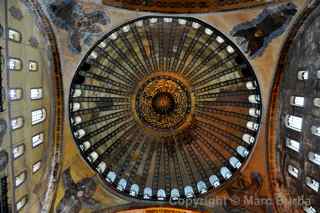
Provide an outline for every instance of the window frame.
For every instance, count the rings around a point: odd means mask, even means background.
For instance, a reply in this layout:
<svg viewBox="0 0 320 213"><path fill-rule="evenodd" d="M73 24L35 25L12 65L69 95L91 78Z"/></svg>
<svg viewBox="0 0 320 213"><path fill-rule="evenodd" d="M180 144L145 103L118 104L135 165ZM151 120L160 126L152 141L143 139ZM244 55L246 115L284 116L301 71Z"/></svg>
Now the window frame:
<svg viewBox="0 0 320 213"><path fill-rule="evenodd" d="M23 63L22 59L15 57L9 57L8 60L7 69L10 71L22 71L23 69ZM10 60L16 60L20 61L21 66L20 69L11 69L9 65L10 65Z"/></svg>
<svg viewBox="0 0 320 213"><path fill-rule="evenodd" d="M24 170L22 171L16 175L15 174L14 181L14 185L15 189L19 188L21 186L26 182L27 178L27 172L28 171ZM16 185L17 177L19 177L20 175L24 174L25 174L25 176L22 182L18 185Z"/></svg>
<svg viewBox="0 0 320 213"><path fill-rule="evenodd" d="M32 164L32 174L35 174L36 173L41 169L42 165L42 160L40 160L36 161L36 162ZM40 162L40 165L37 170L34 170L34 166L37 164L39 164Z"/></svg>
<svg viewBox="0 0 320 213"><path fill-rule="evenodd" d="M33 60L29 60L28 63L28 71L31 72L35 72L39 71L39 66L40 66L38 61ZM35 63L36 65L36 69L35 70L31 70L30 67L30 65L31 63Z"/></svg>
<svg viewBox="0 0 320 213"><path fill-rule="evenodd" d="M39 132L39 133L32 135L31 139L31 143L32 149L34 149L38 147L39 146L44 143L44 139L45 137L44 132ZM41 143L38 143L38 144L34 146L33 139L32 141L33 137L34 137L38 135L42 135L41 134L43 135L43 139Z"/></svg>
<svg viewBox="0 0 320 213"><path fill-rule="evenodd" d="M31 122L32 126L34 126L42 123L46 120L47 116L46 108L44 107L40 108L38 108L31 111ZM33 113L37 111L40 111L41 110L44 116L44 118L37 120L34 122L33 119Z"/></svg>
<svg viewBox="0 0 320 213"><path fill-rule="evenodd" d="M8 40L9 40L16 43L21 43L22 41L22 33L19 31L15 29L9 27L8 30L7 37L8 35ZM9 33L10 31L14 31L14 32L18 33L20 38L19 41L15 40L10 38Z"/></svg>
<svg viewBox="0 0 320 213"><path fill-rule="evenodd" d="M9 88L8 94L7 97L8 95L8 100L11 101L18 101L23 99L24 95L24 93L23 88L17 87L12 87L14 88ZM21 97L16 99L11 99L10 95L10 91L13 90L21 90Z"/></svg>
<svg viewBox="0 0 320 213"><path fill-rule="evenodd" d="M28 202L28 195L25 195L21 197L15 204L15 208L17 212L19 212L25 207ZM17 204L21 202L23 200L25 200L23 204L18 210L17 205Z"/></svg>
<svg viewBox="0 0 320 213"><path fill-rule="evenodd" d="M10 127L12 131L15 131L24 127L24 125L25 121L23 116L17 116L10 119ZM22 120L22 125L20 127L16 128L12 128L12 122L11 124L12 120L15 120L19 118L23 119Z"/></svg>
<svg viewBox="0 0 320 213"><path fill-rule="evenodd" d="M33 87L35 88L30 88L30 94L29 92L30 96L30 100L39 100L43 99L43 95L44 97L43 93L44 89L43 91L43 87ZM34 90L37 89L37 90L40 89L41 91L41 97L39 98L32 98L31 91Z"/></svg>
<svg viewBox="0 0 320 213"><path fill-rule="evenodd" d="M24 155L26 148L25 144L23 143L19 144L18 144L13 147L12 151L13 159L16 160L20 158L20 157ZM23 151L22 154L16 157L14 155L13 150L18 147L21 146L23 147Z"/></svg>

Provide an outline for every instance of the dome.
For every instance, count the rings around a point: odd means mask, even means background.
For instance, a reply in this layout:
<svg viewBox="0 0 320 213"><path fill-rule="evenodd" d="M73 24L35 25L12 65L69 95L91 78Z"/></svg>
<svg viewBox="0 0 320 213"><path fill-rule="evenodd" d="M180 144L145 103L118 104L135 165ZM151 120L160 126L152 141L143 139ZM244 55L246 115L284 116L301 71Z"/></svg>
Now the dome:
<svg viewBox="0 0 320 213"><path fill-rule="evenodd" d="M107 188L132 198L161 201L179 197L196 197L220 187L233 178L248 158L254 146L260 123L261 105L259 86L255 75L248 61L230 40L216 29L197 19L178 17L144 17L127 23L113 30L101 39L87 54L79 66L71 85L69 101L69 112L71 129L82 156L104 181Z"/></svg>

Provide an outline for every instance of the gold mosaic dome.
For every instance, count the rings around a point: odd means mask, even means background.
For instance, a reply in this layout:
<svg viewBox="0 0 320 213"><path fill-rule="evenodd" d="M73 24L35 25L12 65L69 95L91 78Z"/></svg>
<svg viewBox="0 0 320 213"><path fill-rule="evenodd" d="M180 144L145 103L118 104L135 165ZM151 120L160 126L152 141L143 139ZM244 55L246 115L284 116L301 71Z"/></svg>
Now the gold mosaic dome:
<svg viewBox="0 0 320 213"><path fill-rule="evenodd" d="M110 32L90 50L80 65L71 85L70 106L70 119L73 135L84 159L100 176L111 191L125 195L131 199L162 201L195 197L220 187L235 176L248 157L254 146L259 127L261 110L259 86L253 70L247 60L229 39L217 30L201 21L193 18L171 17L144 17L125 24Z"/></svg>

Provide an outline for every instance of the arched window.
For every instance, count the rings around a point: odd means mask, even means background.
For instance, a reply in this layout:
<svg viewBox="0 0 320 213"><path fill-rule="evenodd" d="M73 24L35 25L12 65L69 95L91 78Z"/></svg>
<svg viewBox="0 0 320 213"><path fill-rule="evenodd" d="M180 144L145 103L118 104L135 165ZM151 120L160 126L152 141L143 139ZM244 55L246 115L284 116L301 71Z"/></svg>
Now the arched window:
<svg viewBox="0 0 320 213"><path fill-rule="evenodd" d="M116 40L118 38L118 34L115 32L116 33L112 33L110 36L111 41L112 40ZM143 22L142 21L142 23L143 23ZM138 26L138 23L137 24Z"/></svg>
<svg viewBox="0 0 320 213"><path fill-rule="evenodd" d="M293 106L303 107L304 105L304 97L296 96L291 96L290 100L290 104Z"/></svg>
<svg viewBox="0 0 320 213"><path fill-rule="evenodd" d="M44 142L44 133L40 133L38 134L37 134L33 136L32 137L32 148L34 148L38 146Z"/></svg>
<svg viewBox="0 0 320 213"><path fill-rule="evenodd" d="M109 171L107 175L106 180L107 181L111 183L113 183L115 181L116 177L116 173L112 171Z"/></svg>
<svg viewBox="0 0 320 213"><path fill-rule="evenodd" d="M196 29L200 28L200 24L196 22L192 22L192 26L195 30Z"/></svg>
<svg viewBox="0 0 320 213"><path fill-rule="evenodd" d="M125 189L127 185L127 181L126 180L122 178L121 180L120 178L119 184L118 182L117 189L120 191L126 190Z"/></svg>
<svg viewBox="0 0 320 213"><path fill-rule="evenodd" d="M84 129L80 129L75 132L74 133L77 138L81 139L86 133Z"/></svg>
<svg viewBox="0 0 320 213"><path fill-rule="evenodd" d="M224 43L224 39L222 37L218 36L217 35L216 40L217 42L221 44Z"/></svg>
<svg viewBox="0 0 320 213"><path fill-rule="evenodd" d="M32 111L32 125L35 125L40 123L44 121L46 117L46 111L43 107L42 109L40 109Z"/></svg>
<svg viewBox="0 0 320 213"><path fill-rule="evenodd" d="M90 162L92 162L96 161L99 156L97 152L93 151L94 152L91 152L87 158Z"/></svg>
<svg viewBox="0 0 320 213"><path fill-rule="evenodd" d="M230 165L234 168L237 169L239 169L241 167L241 163L236 157L232 156L229 160Z"/></svg>
<svg viewBox="0 0 320 213"><path fill-rule="evenodd" d="M255 131L257 131L259 127L259 124L256 123L251 121L248 121L246 125L248 129Z"/></svg>
<svg viewBox="0 0 320 213"><path fill-rule="evenodd" d="M73 112L80 110L81 107L80 103L75 102L75 104L74 102L71 106Z"/></svg>
<svg viewBox="0 0 320 213"><path fill-rule="evenodd" d="M202 194L207 192L207 187L204 181L198 181L197 186L198 191Z"/></svg>
<svg viewBox="0 0 320 213"><path fill-rule="evenodd" d="M106 168L107 167L105 162L100 162L97 167L96 170L97 168L97 170L100 174L104 172Z"/></svg>
<svg viewBox="0 0 320 213"><path fill-rule="evenodd" d="M299 174L299 169L291 165L289 165L288 168L288 173L293 176L293 177L298 178Z"/></svg>
<svg viewBox="0 0 320 213"><path fill-rule="evenodd" d="M309 160L315 164L320 166L320 155L316 153L312 152L309 152L308 157Z"/></svg>
<svg viewBox="0 0 320 213"><path fill-rule="evenodd" d="M83 121L82 120L81 116L75 116L75 117L71 119L71 122L75 125L79 124Z"/></svg>
<svg viewBox="0 0 320 213"><path fill-rule="evenodd" d="M8 63L8 69L13 71L17 71L22 69L22 61L20 59L16 58L9 58Z"/></svg>
<svg viewBox="0 0 320 213"><path fill-rule="evenodd" d="M16 204L16 211L20 212L18 211L22 210L22 208L26 205L28 200L27 201L27 196L26 195L19 200L18 201Z"/></svg>
<svg viewBox="0 0 320 213"><path fill-rule="evenodd" d="M178 22L180 25L184 25L188 22L184 19L179 18L178 21Z"/></svg>
<svg viewBox="0 0 320 213"><path fill-rule="evenodd" d="M255 90L256 88L256 82L252 81L248 81L246 84L246 88L249 90Z"/></svg>
<svg viewBox="0 0 320 213"><path fill-rule="evenodd" d="M13 29L8 29L8 38L12 41L18 42L20 43L22 39L21 33Z"/></svg>
<svg viewBox="0 0 320 213"><path fill-rule="evenodd" d="M157 199L160 200L164 200L166 198L166 194L164 189L159 189L157 193Z"/></svg>
<svg viewBox="0 0 320 213"><path fill-rule="evenodd" d="M318 136L320 136L320 127L318 126L312 126L311 129L312 134Z"/></svg>
<svg viewBox="0 0 320 213"><path fill-rule="evenodd" d="M37 100L42 98L43 96L43 92L42 88L32 88L30 91L30 96L31 100Z"/></svg>
<svg viewBox="0 0 320 213"><path fill-rule="evenodd" d="M317 192L319 191L319 182L309 177L306 177L305 182L306 180L306 185L313 190Z"/></svg>
<svg viewBox="0 0 320 213"><path fill-rule="evenodd" d="M22 185L26 179L26 171L24 171L22 172L15 177L15 186L18 187Z"/></svg>
<svg viewBox="0 0 320 213"><path fill-rule="evenodd" d="M122 28L123 32L125 32L125 33L130 31L130 25L127 25ZM151 20L154 19L153 17Z"/></svg>
<svg viewBox="0 0 320 213"><path fill-rule="evenodd" d="M41 166L41 161L37 161L39 162L34 163L32 167L32 172L35 173L40 170Z"/></svg>
<svg viewBox="0 0 320 213"><path fill-rule="evenodd" d="M29 61L29 71L37 71L39 66L38 67L38 63L34 61Z"/></svg>
<svg viewBox="0 0 320 213"><path fill-rule="evenodd" d="M311 206L307 207L304 207L304 211L307 213L317 213L317 211Z"/></svg>
<svg viewBox="0 0 320 213"><path fill-rule="evenodd" d="M298 71L297 76L298 80L308 80L309 78L309 72L305 70L301 70L303 71Z"/></svg>
<svg viewBox="0 0 320 213"><path fill-rule="evenodd" d="M207 28L206 27L205 32L206 34L210 36L214 33L213 32L211 29Z"/></svg>
<svg viewBox="0 0 320 213"><path fill-rule="evenodd" d="M237 152L240 156L244 158L248 156L249 152L246 148L242 146L238 146L236 149Z"/></svg>
<svg viewBox="0 0 320 213"><path fill-rule="evenodd" d="M21 116L19 117L13 118L11 121L11 129L14 130L18 129L22 127L23 127L24 121L22 117Z"/></svg>
<svg viewBox="0 0 320 213"><path fill-rule="evenodd" d="M190 186L185 186L184 189L185 196L188 198L192 198L194 196L194 192L192 187Z"/></svg>
<svg viewBox="0 0 320 213"><path fill-rule="evenodd" d="M285 123L286 127L292 129L296 131L301 132L302 128L303 119L300 117L291 115L287 115L285 119Z"/></svg>
<svg viewBox="0 0 320 213"><path fill-rule="evenodd" d="M79 146L82 151L85 151L91 147L91 145L89 141L86 141L81 144Z"/></svg>
<svg viewBox="0 0 320 213"><path fill-rule="evenodd" d="M93 51L92 51L89 56L90 59L96 59L98 56L97 52Z"/></svg>
<svg viewBox="0 0 320 213"><path fill-rule="evenodd" d="M255 108L249 108L249 115L253 117L259 117L260 115L260 110Z"/></svg>
<svg viewBox="0 0 320 213"><path fill-rule="evenodd" d="M9 100L11 101L20 100L22 97L23 92L22 89L16 88L14 89L10 89L9 92Z"/></svg>
<svg viewBox="0 0 320 213"><path fill-rule="evenodd" d="M171 191L171 195L169 196L171 196L171 200L178 200L180 196L179 190L175 188L174 187Z"/></svg>
<svg viewBox="0 0 320 213"><path fill-rule="evenodd" d="M139 192L139 186L137 184L133 184L130 189L130 193L128 193L132 196L137 196Z"/></svg>
<svg viewBox="0 0 320 213"><path fill-rule="evenodd" d="M224 179L228 180L232 175L232 174L228 168L226 167L222 167L220 170L220 174L222 175Z"/></svg>
<svg viewBox="0 0 320 213"><path fill-rule="evenodd" d="M250 103L255 103L256 104L260 102L260 96L258 95L249 95L248 99Z"/></svg>
<svg viewBox="0 0 320 213"><path fill-rule="evenodd" d="M298 141L287 138L286 139L286 147L287 147L294 151L299 152L300 150L300 143Z"/></svg>
<svg viewBox="0 0 320 213"><path fill-rule="evenodd" d="M228 45L226 49L227 51L227 52L231 54L235 52L234 48L233 47L229 45L229 47Z"/></svg>
<svg viewBox="0 0 320 213"><path fill-rule="evenodd" d="M146 199L150 199L152 196L152 189L150 187L146 187L144 190L144 191L143 195L144 194L143 198Z"/></svg>
<svg viewBox="0 0 320 213"><path fill-rule="evenodd" d="M13 156L15 160L16 159L23 155L25 150L25 146L24 144L20 144L20 145L15 146L12 151L13 152Z"/></svg>
<svg viewBox="0 0 320 213"><path fill-rule="evenodd" d="M71 96L76 97L80 97L82 94L82 90L80 89L74 89L73 91L73 95Z"/></svg>
<svg viewBox="0 0 320 213"><path fill-rule="evenodd" d="M102 41L103 42L100 42L98 46L101 48L105 48L107 46L106 42Z"/></svg>
<svg viewBox="0 0 320 213"><path fill-rule="evenodd" d="M255 140L256 139L252 136L248 134L244 134L242 138L243 141L249 144L253 144Z"/></svg>
<svg viewBox="0 0 320 213"><path fill-rule="evenodd" d="M220 183L219 178L215 175L211 175L209 178L209 180L210 184L216 188L220 185Z"/></svg>

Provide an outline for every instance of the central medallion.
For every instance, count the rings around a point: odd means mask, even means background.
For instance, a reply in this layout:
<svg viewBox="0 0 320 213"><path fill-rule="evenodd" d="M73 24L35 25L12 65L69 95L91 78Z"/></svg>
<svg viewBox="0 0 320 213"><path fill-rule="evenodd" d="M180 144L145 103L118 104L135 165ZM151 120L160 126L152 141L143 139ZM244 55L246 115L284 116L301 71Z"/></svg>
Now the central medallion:
<svg viewBox="0 0 320 213"><path fill-rule="evenodd" d="M155 112L162 115L168 115L173 112L176 106L175 105L174 99L172 95L173 94L171 94L167 92L158 92L152 99L152 106Z"/></svg>
<svg viewBox="0 0 320 213"><path fill-rule="evenodd" d="M136 95L135 102L135 111L139 119L144 125L155 130L167 131L166 130L170 131L178 129L186 120L191 111L191 97L186 85L176 77L164 75L157 75L159 76L154 76L146 80L139 88Z"/></svg>

